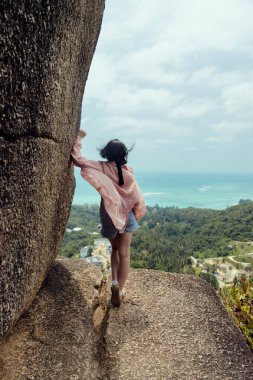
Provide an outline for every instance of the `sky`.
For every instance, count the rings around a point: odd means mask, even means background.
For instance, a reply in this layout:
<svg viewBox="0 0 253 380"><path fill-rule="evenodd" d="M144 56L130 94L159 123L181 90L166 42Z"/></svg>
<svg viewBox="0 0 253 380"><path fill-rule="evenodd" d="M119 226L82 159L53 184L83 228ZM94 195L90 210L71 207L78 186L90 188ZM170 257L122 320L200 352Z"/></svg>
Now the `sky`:
<svg viewBox="0 0 253 380"><path fill-rule="evenodd" d="M141 171L192 172L234 172L253 173L253 42L253 0L107 0L100 35L91 66L83 100L81 128L87 131L83 149L84 155L92 159L99 159L97 148L114 138L121 139L128 147L135 143L135 148L129 155L129 166Z"/></svg>

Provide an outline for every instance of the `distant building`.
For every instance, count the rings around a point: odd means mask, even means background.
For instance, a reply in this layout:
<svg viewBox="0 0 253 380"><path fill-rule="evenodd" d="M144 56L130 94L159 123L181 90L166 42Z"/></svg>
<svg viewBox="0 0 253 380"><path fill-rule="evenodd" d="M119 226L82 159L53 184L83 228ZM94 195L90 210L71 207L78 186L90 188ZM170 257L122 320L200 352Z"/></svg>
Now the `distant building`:
<svg viewBox="0 0 253 380"><path fill-rule="evenodd" d="M224 272L229 273L229 268L225 265L217 265L217 269L219 269L219 270Z"/></svg>
<svg viewBox="0 0 253 380"><path fill-rule="evenodd" d="M105 238L97 238L99 239L95 239L94 242L94 246L101 246L101 245L106 247L110 247L111 246L109 240Z"/></svg>
<svg viewBox="0 0 253 380"><path fill-rule="evenodd" d="M86 246L82 248L81 247L80 254L80 258L85 258L91 256L92 254L93 249L92 246Z"/></svg>
<svg viewBox="0 0 253 380"><path fill-rule="evenodd" d="M198 262L198 261L195 257L191 256L190 258L192 262L192 266L197 266Z"/></svg>
<svg viewBox="0 0 253 380"><path fill-rule="evenodd" d="M91 257L86 257L85 260L90 263L94 264L98 266L103 266L104 261L102 257L98 256L89 256Z"/></svg>
<svg viewBox="0 0 253 380"><path fill-rule="evenodd" d="M73 229L67 228L66 227L66 232L70 233L74 231L79 231L83 229L79 227L74 227Z"/></svg>
<svg viewBox="0 0 253 380"><path fill-rule="evenodd" d="M79 227L75 227L75 229L74 227L72 231L79 231L83 229Z"/></svg>

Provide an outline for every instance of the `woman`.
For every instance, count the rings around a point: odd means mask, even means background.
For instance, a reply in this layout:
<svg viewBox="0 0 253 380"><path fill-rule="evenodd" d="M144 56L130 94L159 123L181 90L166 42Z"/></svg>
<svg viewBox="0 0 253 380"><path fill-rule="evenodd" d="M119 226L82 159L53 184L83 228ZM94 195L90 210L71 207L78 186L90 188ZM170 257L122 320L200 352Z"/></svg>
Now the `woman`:
<svg viewBox="0 0 253 380"><path fill-rule="evenodd" d="M100 155L107 161L96 161L90 160L82 156L80 152L81 146L81 139L87 134L83 131L80 131L71 153L72 160L75 165L81 168L81 175L87 181L100 193L101 197L100 211L101 229L101 233L104 237L108 238L112 246L111 259L112 287L111 286L112 294L111 301L114 306L119 307L125 295L125 291L124 286L127 279L130 263L130 246L133 231L139 228L136 219L141 218L145 213L145 205L143 196L133 174L133 170L126 165L129 151L123 143L117 139L111 140L100 150Z"/></svg>

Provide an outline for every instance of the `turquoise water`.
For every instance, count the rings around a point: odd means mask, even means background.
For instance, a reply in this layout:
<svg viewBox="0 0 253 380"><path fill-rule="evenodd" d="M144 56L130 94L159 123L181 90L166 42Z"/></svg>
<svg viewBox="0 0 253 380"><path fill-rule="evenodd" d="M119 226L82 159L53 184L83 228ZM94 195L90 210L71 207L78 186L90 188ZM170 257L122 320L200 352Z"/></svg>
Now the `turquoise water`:
<svg viewBox="0 0 253 380"><path fill-rule="evenodd" d="M143 192L146 204L152 206L157 204L160 206L191 207L221 209L237 204L240 199L253 199L253 174L211 174L189 173L153 173L155 172L146 173L136 172L136 178ZM89 184L84 181L80 175L78 170L75 171L76 181L76 189L74 197L73 204L83 204L85 203L92 204L100 202L100 196Z"/></svg>

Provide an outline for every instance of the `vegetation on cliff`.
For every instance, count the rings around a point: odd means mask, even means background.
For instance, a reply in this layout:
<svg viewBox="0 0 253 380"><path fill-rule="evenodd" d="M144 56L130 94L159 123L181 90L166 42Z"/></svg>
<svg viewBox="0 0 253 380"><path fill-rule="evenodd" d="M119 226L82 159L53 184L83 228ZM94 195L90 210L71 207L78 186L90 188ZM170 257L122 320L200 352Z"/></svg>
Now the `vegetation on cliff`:
<svg viewBox="0 0 253 380"><path fill-rule="evenodd" d="M253 350L253 278L249 279L243 277L240 279L235 279L233 285L230 287L223 288L220 292L221 298L227 310L237 325L241 330Z"/></svg>
<svg viewBox="0 0 253 380"><path fill-rule="evenodd" d="M99 209L97 205L89 205L77 206L73 205L71 209L71 213L67 225L67 229L65 233L63 243L61 249L61 255L66 257L71 258L79 257L80 249L85 246L93 244L94 237L98 237L100 233L94 234L98 231L97 228L99 221Z"/></svg>

